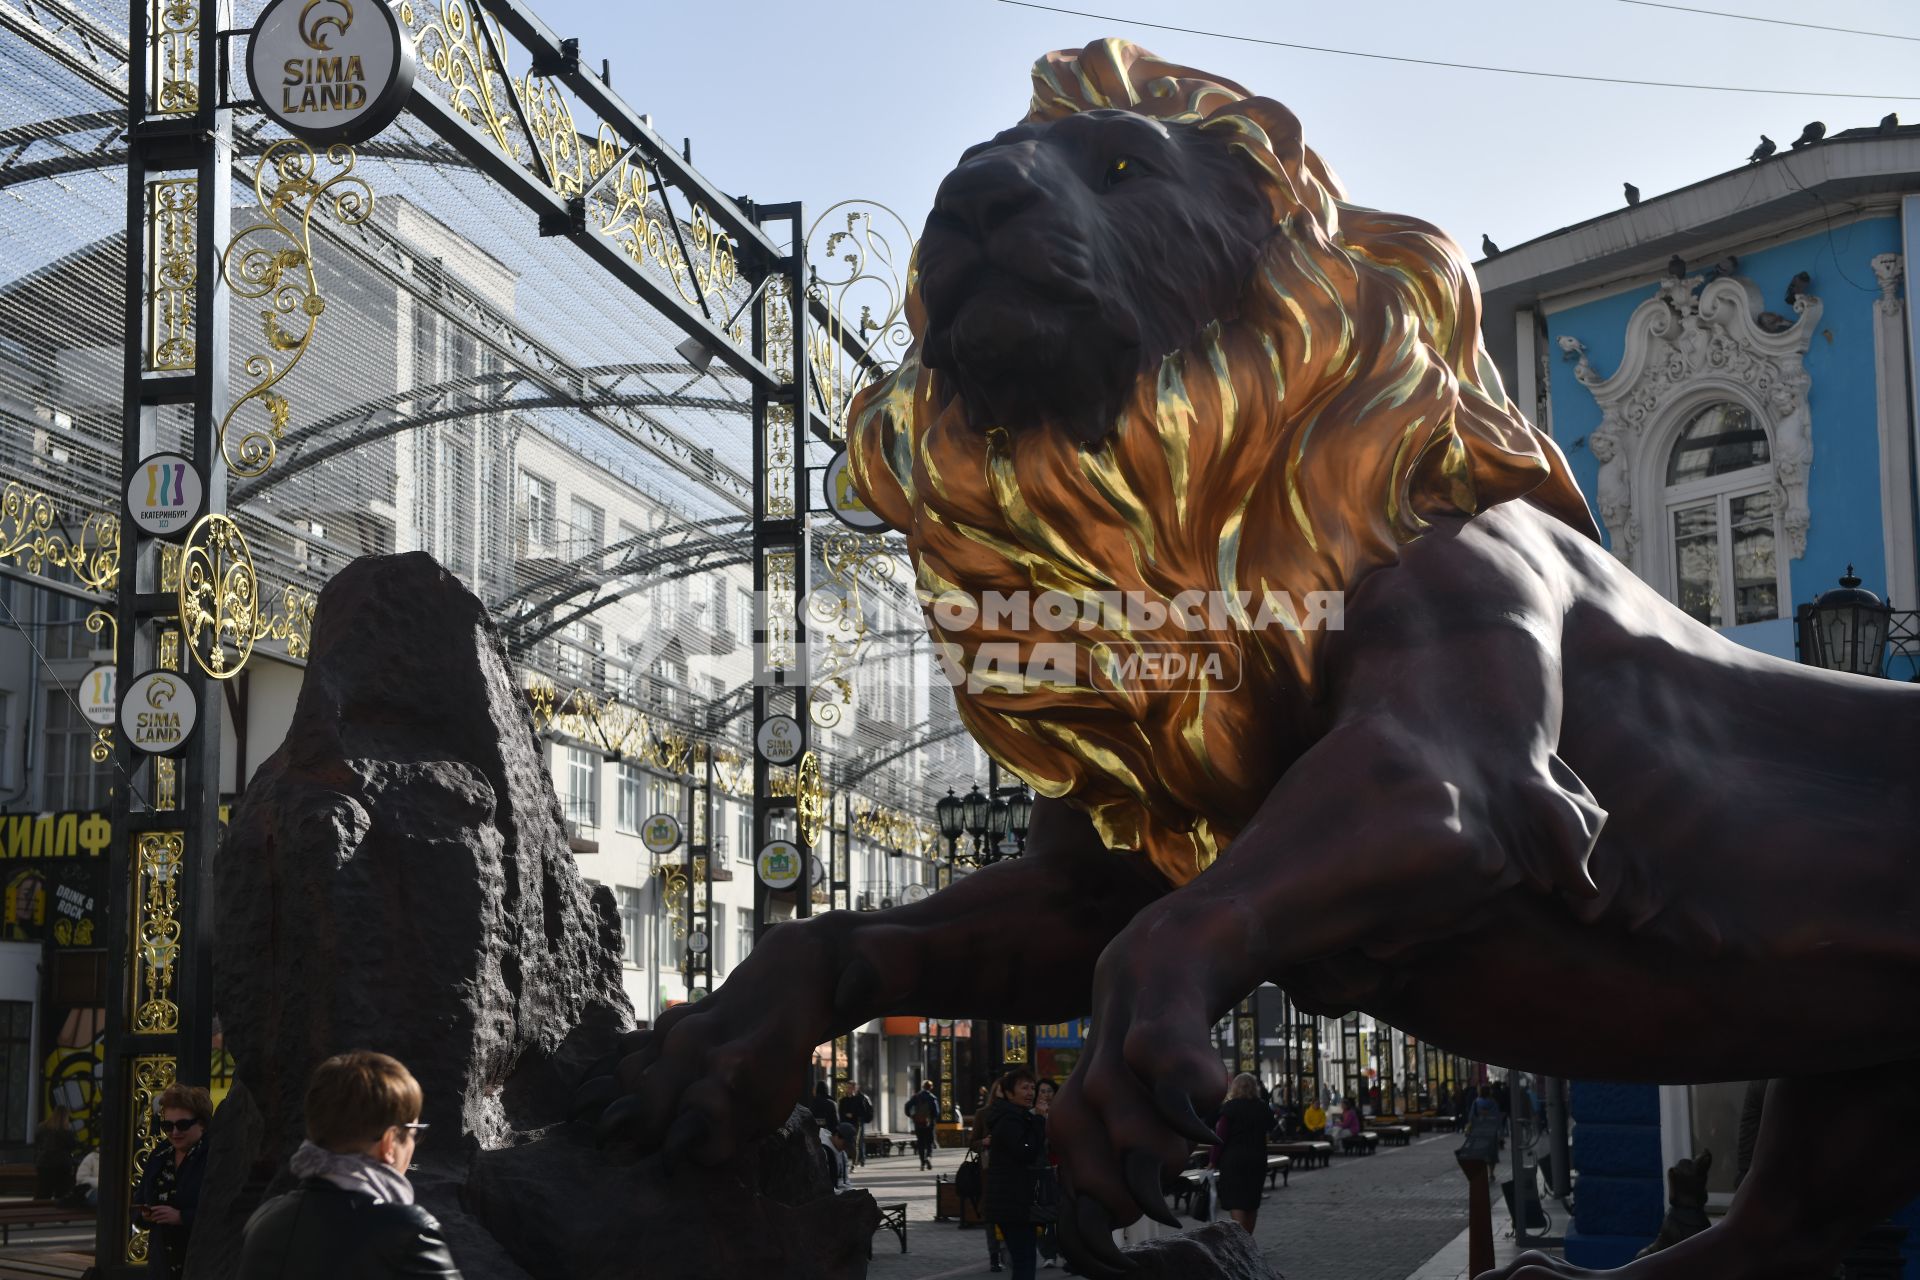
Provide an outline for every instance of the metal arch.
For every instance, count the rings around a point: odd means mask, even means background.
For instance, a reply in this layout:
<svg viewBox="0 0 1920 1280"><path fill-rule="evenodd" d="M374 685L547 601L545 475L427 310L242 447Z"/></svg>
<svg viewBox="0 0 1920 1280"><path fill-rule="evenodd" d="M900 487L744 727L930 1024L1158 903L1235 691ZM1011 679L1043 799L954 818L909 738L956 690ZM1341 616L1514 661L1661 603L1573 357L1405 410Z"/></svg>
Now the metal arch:
<svg viewBox="0 0 1920 1280"><path fill-rule="evenodd" d="M644 533L607 545L593 557L583 557L543 576L534 578L496 603L495 610L500 611L529 598L534 592L554 588L577 579L579 567L589 560L617 554L624 557L633 552L663 546L667 537L692 531L742 532L748 527L745 521L731 516L699 521L687 521ZM603 582L620 574L615 568L604 571ZM555 600L550 599L541 609L551 608ZM515 618L527 616L523 609Z"/></svg>
<svg viewBox="0 0 1920 1280"><path fill-rule="evenodd" d="M904 757L942 742L969 733L964 723L956 717L951 720L939 721L929 718L911 730L905 743L893 751L865 763L859 768L848 773L838 780L841 787L850 788L872 774ZM945 725L936 732L932 727L938 724ZM919 739L910 736L915 733L923 733Z"/></svg>
<svg viewBox="0 0 1920 1280"><path fill-rule="evenodd" d="M510 414L541 409L634 410L645 408L677 408L746 415L752 406L723 397L702 397L665 393L587 395L549 386L542 394L516 399L472 399L441 408L448 396L491 388L499 396L536 380L523 370L512 368L473 374L425 387L411 388L356 405L319 421L302 431L293 450L288 451L272 471L235 488L235 503L254 502L276 486L320 464L376 440L441 423L490 414ZM676 364L627 364L578 369L583 388L606 376L622 377L629 373L695 373L691 366ZM696 456L690 463L695 469L713 473L707 478L734 478L724 464ZM433 405L427 411L383 420L378 416L406 403ZM346 426L352 433L309 450L302 447L317 436Z"/></svg>
<svg viewBox="0 0 1920 1280"><path fill-rule="evenodd" d="M496 624L507 634L509 651L518 655L566 627L635 592L712 569L748 563L751 549L742 537L742 532L657 548L652 553L630 558L612 566L597 580L583 581L535 604L525 605L517 614ZM560 606L587 593L600 591L620 578L634 579L570 612L542 623L541 619Z"/></svg>

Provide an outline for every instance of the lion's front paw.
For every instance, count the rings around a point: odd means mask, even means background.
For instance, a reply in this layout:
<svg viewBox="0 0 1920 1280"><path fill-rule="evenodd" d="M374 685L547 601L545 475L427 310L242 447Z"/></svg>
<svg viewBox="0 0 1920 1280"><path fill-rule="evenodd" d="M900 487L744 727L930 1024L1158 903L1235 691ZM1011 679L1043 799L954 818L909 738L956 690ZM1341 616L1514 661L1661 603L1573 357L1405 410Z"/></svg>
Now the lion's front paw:
<svg viewBox="0 0 1920 1280"><path fill-rule="evenodd" d="M1222 1098L1227 1080L1210 1040L1206 1007L1196 993L1180 988L1176 973L1109 975L1098 975L1090 1045L1053 1105L1049 1118L1049 1140L1060 1154L1065 1194L1059 1231L1071 1257L1092 1275L1124 1268L1124 1259L1112 1243L1111 1231L1145 1215L1171 1226L1180 1226L1161 1192L1162 1171L1184 1169L1194 1146L1217 1140L1198 1110L1212 1111Z"/></svg>
<svg viewBox="0 0 1920 1280"><path fill-rule="evenodd" d="M611 1076L585 1082L578 1095L584 1114L606 1099L594 1125L602 1143L629 1143L643 1152L658 1150L669 1162L687 1155L703 1163L717 1163L783 1124L804 1092L807 1060L814 1046L829 1035L825 974L800 982L805 957L782 964L771 945L742 964L726 984L704 1000L667 1010L654 1030L633 1032L624 1038Z"/></svg>

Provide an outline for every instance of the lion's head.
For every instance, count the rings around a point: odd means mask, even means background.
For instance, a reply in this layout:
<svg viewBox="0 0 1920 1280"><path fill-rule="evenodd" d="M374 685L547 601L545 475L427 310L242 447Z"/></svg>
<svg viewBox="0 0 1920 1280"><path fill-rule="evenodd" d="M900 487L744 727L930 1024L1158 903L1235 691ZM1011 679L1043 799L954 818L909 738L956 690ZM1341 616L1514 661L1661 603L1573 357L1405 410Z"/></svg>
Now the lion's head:
<svg viewBox="0 0 1920 1280"><path fill-rule="evenodd" d="M941 188L910 280L907 314L916 342L897 372L863 392L849 415L854 478L868 504L908 536L919 588L959 683L961 715L982 745L1041 792L1084 807L1112 846L1142 849L1178 884L1198 873L1247 821L1302 743L1283 727L1311 706L1323 636L1312 603L1351 588L1439 517L1462 517L1525 494L1587 531L1592 520L1557 451L1508 401L1479 341L1477 285L1459 248L1429 224L1352 205L1284 106L1112 39L1040 60L1027 121L967 153ZM1140 661L1175 645L1179 661Z"/></svg>

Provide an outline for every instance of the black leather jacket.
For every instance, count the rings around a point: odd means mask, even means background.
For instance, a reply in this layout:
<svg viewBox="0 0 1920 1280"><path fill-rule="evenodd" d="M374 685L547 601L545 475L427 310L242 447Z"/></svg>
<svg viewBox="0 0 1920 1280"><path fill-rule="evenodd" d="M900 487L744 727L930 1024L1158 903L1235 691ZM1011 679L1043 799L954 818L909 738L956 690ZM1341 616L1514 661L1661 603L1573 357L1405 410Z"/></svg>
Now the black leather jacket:
<svg viewBox="0 0 1920 1280"><path fill-rule="evenodd" d="M432 1215L418 1206L375 1202L371 1196L338 1188L320 1178L305 1179L297 1189L263 1203L247 1223L239 1280L401 1280L460 1280L460 1274Z"/></svg>

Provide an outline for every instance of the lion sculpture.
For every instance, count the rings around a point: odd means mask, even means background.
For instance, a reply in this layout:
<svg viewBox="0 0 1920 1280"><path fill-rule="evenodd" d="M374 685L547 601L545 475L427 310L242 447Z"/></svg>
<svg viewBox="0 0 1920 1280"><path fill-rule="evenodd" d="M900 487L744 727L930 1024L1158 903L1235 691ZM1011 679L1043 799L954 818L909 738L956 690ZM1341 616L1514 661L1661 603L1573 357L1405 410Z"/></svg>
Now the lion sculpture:
<svg viewBox="0 0 1920 1280"><path fill-rule="evenodd" d="M1109 1231L1144 1214L1170 1222L1159 1175L1182 1165L1226 1083L1208 1031L1247 992L1270 979L1315 1013L1360 1009L1459 1052L1564 1076L1670 1082L1773 1078L1752 1171L1723 1223L1623 1269L1636 1280L1824 1277L1853 1236L1920 1192L1920 1154L1873 1118L1902 1112L1920 1039L1920 864L1911 857L1920 819L1920 690L1799 667L1739 647L1680 613L1607 554L1559 450L1509 402L1481 346L1475 278L1459 249L1429 224L1352 205L1284 106L1116 40L1042 59L1027 120L966 153L937 193L908 302L913 351L853 406L849 438L859 491L906 539L967 727L1039 793L1025 858L988 867L922 902L877 913L838 913L774 929L720 990L628 1043L603 1133L714 1161L784 1118L814 1045L882 1014L986 1017L1027 1024L1092 1013L1091 1043L1053 1106L1049 1133L1064 1169L1063 1240L1088 1269L1123 1266ZM1522 1011L1499 996L1517 974L1560 998ZM1532 1254L1499 1274L1529 1278L1586 1274ZM1172 647L1197 663L1142 661Z"/></svg>

